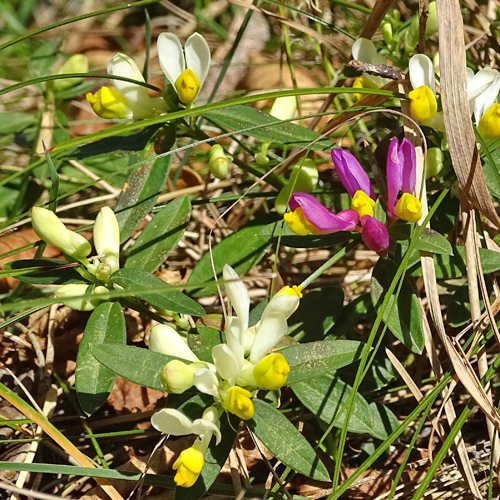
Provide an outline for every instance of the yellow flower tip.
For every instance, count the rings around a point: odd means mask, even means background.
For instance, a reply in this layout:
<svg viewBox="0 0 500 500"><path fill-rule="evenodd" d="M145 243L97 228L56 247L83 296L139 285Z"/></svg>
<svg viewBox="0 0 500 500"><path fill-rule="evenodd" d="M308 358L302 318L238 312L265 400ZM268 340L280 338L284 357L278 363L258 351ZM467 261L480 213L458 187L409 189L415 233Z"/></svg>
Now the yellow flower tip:
<svg viewBox="0 0 500 500"><path fill-rule="evenodd" d="M364 76L363 76L356 78L352 86L354 88L370 88L374 89L379 87L373 82L373 81L368 78ZM366 95L364 94L354 94L355 97L358 101Z"/></svg>
<svg viewBox="0 0 500 500"><path fill-rule="evenodd" d="M292 287L288 286L283 287L279 292L277 292L276 296L281 295L286 295L292 297L299 297L297 298L301 299L303 295L302 292L302 286L300 285L293 285Z"/></svg>
<svg viewBox="0 0 500 500"><path fill-rule="evenodd" d="M190 447L182 451L181 453L173 465L173 470L177 471L174 480L178 486L187 488L193 486L197 479L204 465L204 456L202 452L194 447Z"/></svg>
<svg viewBox="0 0 500 500"><path fill-rule="evenodd" d="M248 420L252 418L254 414L254 408L251 399L251 393L247 390L238 386L234 386L229 389L225 398L224 399L224 405L229 412L234 414L243 420Z"/></svg>
<svg viewBox="0 0 500 500"><path fill-rule="evenodd" d="M427 122L433 118L437 111L437 103L435 95L429 87L425 85L411 91L408 95L411 102L410 105L410 111L412 116L423 123Z"/></svg>
<svg viewBox="0 0 500 500"><path fill-rule="evenodd" d="M404 193L401 198L398 202L395 208L395 212L398 217L402 219L413 223L417 223L421 219L422 215L422 206L420 201L414 196L408 193Z"/></svg>
<svg viewBox="0 0 500 500"><path fill-rule="evenodd" d="M109 119L119 118L120 119L126 118L129 113L130 109L128 101L114 88L103 87L94 94L90 93L86 93L86 99L91 105L95 113L102 118Z"/></svg>
<svg viewBox="0 0 500 500"><path fill-rule="evenodd" d="M356 191L352 200L351 209L355 211L359 214L360 219L365 215L374 216L375 201L367 195L364 191L359 190Z"/></svg>
<svg viewBox="0 0 500 500"><path fill-rule="evenodd" d="M182 103L186 104L191 104L196 98L201 85L199 80L195 73L189 69L185 69L177 79L175 83L175 87L179 98Z"/></svg>
<svg viewBox="0 0 500 500"><path fill-rule="evenodd" d="M279 353L271 353L260 360L256 365L254 369L254 377L258 385L259 386L269 390L279 390L286 382L290 368L284 356Z"/></svg>
<svg viewBox="0 0 500 500"><path fill-rule="evenodd" d="M484 139L491 139L500 137L500 104L495 103L489 107L483 115L480 120L478 126L479 131Z"/></svg>
<svg viewBox="0 0 500 500"><path fill-rule="evenodd" d="M286 213L284 215L284 219L291 231L298 235L303 236L310 234L308 233L316 234L320 234L320 231L309 222L306 218L301 207L298 207L295 211Z"/></svg>

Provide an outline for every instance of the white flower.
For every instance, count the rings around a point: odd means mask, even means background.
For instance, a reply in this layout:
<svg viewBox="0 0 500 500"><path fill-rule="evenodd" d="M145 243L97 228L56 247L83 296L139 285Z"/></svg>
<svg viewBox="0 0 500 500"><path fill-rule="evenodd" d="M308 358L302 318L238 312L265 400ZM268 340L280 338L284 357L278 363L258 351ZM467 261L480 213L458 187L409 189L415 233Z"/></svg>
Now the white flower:
<svg viewBox="0 0 500 500"><path fill-rule="evenodd" d="M157 45L160 65L166 77L176 91L181 102L187 105L191 104L196 98L207 76L211 62L210 50L207 42L200 34L196 33L190 36L186 42L183 53L182 46L177 36L172 33L163 33L159 35Z"/></svg>
<svg viewBox="0 0 500 500"><path fill-rule="evenodd" d="M500 73L496 70L492 68L484 68L480 70L475 74L468 68L467 77L468 75L468 97L471 113L473 113L476 125L478 125L481 118L484 114L497 100L498 94L500 90Z"/></svg>
<svg viewBox="0 0 500 500"><path fill-rule="evenodd" d="M374 43L370 40L364 38L360 38L355 41L352 47L352 54L354 59L374 65L386 65L386 60L382 55L378 53ZM357 78L354 86L360 88L380 88L391 80L365 73L359 78ZM369 85L368 82L370 82L374 85Z"/></svg>

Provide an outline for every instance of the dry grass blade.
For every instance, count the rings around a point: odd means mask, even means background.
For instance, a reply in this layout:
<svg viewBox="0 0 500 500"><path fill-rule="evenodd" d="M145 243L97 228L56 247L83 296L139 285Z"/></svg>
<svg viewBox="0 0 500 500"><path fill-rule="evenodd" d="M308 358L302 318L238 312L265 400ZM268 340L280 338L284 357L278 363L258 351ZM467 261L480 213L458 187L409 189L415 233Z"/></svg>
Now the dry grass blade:
<svg viewBox="0 0 500 500"><path fill-rule="evenodd" d="M444 120L452 163L461 189L468 197L472 205L488 218L495 226L500 227L500 219L496 212L491 199L480 163L470 116L467 94L466 59L462 17L459 0L436 0L438 14L439 30L440 78Z"/></svg>

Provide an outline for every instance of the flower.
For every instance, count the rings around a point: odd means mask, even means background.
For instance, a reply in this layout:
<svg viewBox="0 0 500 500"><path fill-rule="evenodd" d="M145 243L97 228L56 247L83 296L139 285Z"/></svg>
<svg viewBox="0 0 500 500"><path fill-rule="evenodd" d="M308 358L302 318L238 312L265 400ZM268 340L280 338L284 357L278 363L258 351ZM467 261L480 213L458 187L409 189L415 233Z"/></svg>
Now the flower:
<svg viewBox="0 0 500 500"><path fill-rule="evenodd" d="M83 236L67 229L54 212L41 207L33 207L32 212L32 226L37 236L47 243L58 248L65 254L78 261L87 262L86 257L91 253L91 245Z"/></svg>
<svg viewBox="0 0 500 500"><path fill-rule="evenodd" d="M229 168L229 159L221 145L216 144L211 147L210 153L209 166L210 171L217 179L223 179L227 176Z"/></svg>
<svg viewBox="0 0 500 500"><path fill-rule="evenodd" d="M387 211L390 218L400 218L415 223L419 221L422 214L420 201L412 194L415 190L416 176L416 153L413 144L405 138L399 143L398 138L393 138L389 144L386 167L388 192ZM401 191L403 192L401 199L397 200L398 196Z"/></svg>
<svg viewBox="0 0 500 500"><path fill-rule="evenodd" d="M282 354L278 353L271 353L260 360L255 366L253 373L256 382L258 386L263 387L269 390L276 390L282 387L285 383L287 379L287 376L290 370L288 363Z"/></svg>
<svg viewBox="0 0 500 500"><path fill-rule="evenodd" d="M112 81L115 88L103 87L94 94L90 93L86 93L86 99L91 105L95 113L99 116L106 119L132 119L130 118L140 119L150 117L166 111L166 105L162 98L151 98L146 87L135 83L117 79ZM122 77L144 83L144 77L134 61L129 57L122 53L118 53L112 58L108 64L107 69L108 74Z"/></svg>
<svg viewBox="0 0 500 500"><path fill-rule="evenodd" d="M500 105L496 102L500 88L500 74L497 70L490 68L483 68L474 75L471 69L468 72L468 96L470 109L480 133L486 139L496 138L500 137Z"/></svg>
<svg viewBox="0 0 500 500"><path fill-rule="evenodd" d="M389 247L389 235L386 226L376 218L366 215L361 218L362 232L361 230L361 236L363 241L368 248L379 254L383 253Z"/></svg>
<svg viewBox="0 0 500 500"><path fill-rule="evenodd" d="M297 235L318 234L323 234L332 233L340 231L354 231L359 220L359 214L353 210L344 210L336 214L332 213L312 196L306 193L295 193L290 198L289 205L291 212L284 214L284 219L290 229Z"/></svg>
<svg viewBox="0 0 500 500"><path fill-rule="evenodd" d="M161 410L154 414L151 420L152 426L160 432L177 436L182 436L191 434L195 434L198 436L192 446L182 451L173 465L173 469L177 471L174 480L178 486L185 487L190 487L195 483L199 476L204 465L204 456L212 438L215 434L217 446L221 440L219 414L217 408L211 406L204 411L202 418L192 421L178 410L167 408Z"/></svg>
<svg viewBox="0 0 500 500"><path fill-rule="evenodd" d="M177 36L172 33L163 33L159 35L157 44L159 61L164 74L175 90L181 102L187 105L193 104L207 76L211 62L210 50L207 42L200 34L196 33L190 36L186 42L183 53L182 46Z"/></svg>
<svg viewBox="0 0 500 500"><path fill-rule="evenodd" d="M413 90L408 95L411 101L410 108L410 112L415 119L429 126L434 126L432 121L436 114L437 110L437 103L435 83L434 67L432 62L428 56L421 54L416 54L409 60L409 75Z"/></svg>
<svg viewBox="0 0 500 500"><path fill-rule="evenodd" d="M156 352L194 362L200 360L192 351L187 344L187 342L178 332L168 325L161 324L153 327L150 334L148 345L149 349Z"/></svg>
<svg viewBox="0 0 500 500"><path fill-rule="evenodd" d="M360 38L355 41L352 47L352 54L354 59L374 65L385 65L386 61L384 57L378 53L374 44L370 39ZM353 82L353 88L380 88L391 80L381 77L364 73ZM362 94L355 94L355 96L359 101L364 95Z"/></svg>
<svg viewBox="0 0 500 500"><path fill-rule="evenodd" d="M103 299L95 298L86 298L81 296L94 292L98 294L108 292L107 288L102 286L98 286L92 289L92 286L85 284L69 284L60 286L54 293L55 297L59 298L63 304L75 310L86 311L91 311L101 303Z"/></svg>
<svg viewBox="0 0 500 500"><path fill-rule="evenodd" d="M252 418L254 414L254 408L251 399L252 394L247 390L241 387L234 386L229 389L225 398L224 399L224 404L227 410L243 420L248 420Z"/></svg>

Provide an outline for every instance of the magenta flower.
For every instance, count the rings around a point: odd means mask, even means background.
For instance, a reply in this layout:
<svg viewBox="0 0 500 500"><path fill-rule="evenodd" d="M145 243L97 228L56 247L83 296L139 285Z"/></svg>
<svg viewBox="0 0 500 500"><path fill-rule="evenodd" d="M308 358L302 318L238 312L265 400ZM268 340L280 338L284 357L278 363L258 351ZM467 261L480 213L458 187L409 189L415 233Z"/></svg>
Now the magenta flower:
<svg viewBox="0 0 500 500"><path fill-rule="evenodd" d="M388 248L389 244L389 236L388 231L385 225L377 219L368 215L364 215L361 219L362 230L361 235L363 241L368 248L380 254Z"/></svg>
<svg viewBox="0 0 500 500"><path fill-rule="evenodd" d="M418 210L419 201L411 194L415 191L416 175L416 153L414 145L404 137L400 144L397 138L393 138L390 143L388 150L386 168L388 193L387 210L389 217L394 219L398 217L413 222L418 222L421 216L421 206ZM398 201L398 197L401 190L403 194L402 200L405 194L409 195L416 201L415 212L410 214L401 213L402 210L397 209ZM408 214L411 218L407 218Z"/></svg>
<svg viewBox="0 0 500 500"><path fill-rule="evenodd" d="M359 220L359 216L357 212L353 210L345 210L335 214L331 212L312 196L305 193L295 193L290 197L289 206L291 211L284 215L285 221L291 230L299 235L306 235L310 233L317 234L323 234L332 233L340 231L353 231L356 227Z"/></svg>

